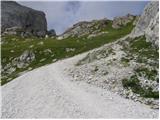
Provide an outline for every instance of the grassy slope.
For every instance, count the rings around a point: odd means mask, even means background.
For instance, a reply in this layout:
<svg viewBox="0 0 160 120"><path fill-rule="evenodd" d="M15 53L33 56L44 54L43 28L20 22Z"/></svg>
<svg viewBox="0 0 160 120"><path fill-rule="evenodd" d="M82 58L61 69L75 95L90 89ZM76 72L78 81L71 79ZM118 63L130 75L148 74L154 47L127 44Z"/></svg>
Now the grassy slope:
<svg viewBox="0 0 160 120"><path fill-rule="evenodd" d="M35 53L36 57L36 58L28 67L21 69L16 68L16 71L9 75L2 72L2 76L1 83L2 85L7 83L8 82L12 79L18 76L18 72L19 73L26 70L30 67L33 69L47 64L52 63L55 58L57 60L73 56L80 53L99 47L104 44L115 41L115 40L124 36L130 33L133 28L132 22L128 24L120 29L114 29L111 27L113 22L109 21L108 26L102 31L106 31L109 33L99 36L95 37L91 39L87 39L87 37L77 38L68 38L61 40L57 40L53 38L45 38L41 39L33 37L31 38L23 38L16 36L6 36L2 37L2 41L6 41L1 45L2 51L2 67L9 63L13 60L13 58L19 57L25 50L31 50ZM67 53L66 48L73 48L76 50L68 52ZM47 54L43 51L49 49L53 52ZM39 62L44 58L47 58L43 62ZM43 45L40 45L40 42L43 42ZM15 50L12 53L11 50ZM3 78L5 76L8 78Z"/></svg>
<svg viewBox="0 0 160 120"><path fill-rule="evenodd" d="M154 81L158 83L159 83L158 75L159 59L159 54L158 49L157 49L151 45L153 44L149 42L146 42L146 38L144 37L138 37L140 38L135 38L135 39L130 41L129 44L129 46L125 48L125 50L128 54L124 59L123 57L123 62L125 61L126 63L130 61L131 60L133 60L138 63L142 65L141 67L135 69L134 71L134 75L133 75L129 78L123 79L122 81L123 87L127 89L131 89L133 92L138 94L143 97L148 98L159 98L159 92L157 91L153 91L153 87L152 89L151 86L147 86L147 85L144 87L141 86L139 78L143 78L146 80L150 81Z"/></svg>

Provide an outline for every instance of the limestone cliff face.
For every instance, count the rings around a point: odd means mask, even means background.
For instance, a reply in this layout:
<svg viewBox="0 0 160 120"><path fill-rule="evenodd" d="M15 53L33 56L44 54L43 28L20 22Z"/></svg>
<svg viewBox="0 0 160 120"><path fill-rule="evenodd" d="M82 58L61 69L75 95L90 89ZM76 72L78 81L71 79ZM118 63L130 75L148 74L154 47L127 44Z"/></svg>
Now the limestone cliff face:
<svg viewBox="0 0 160 120"><path fill-rule="evenodd" d="M145 32L146 38L148 41L152 41L152 43L153 43L157 46L158 46L159 40L159 13L157 13L155 17L153 18L155 19L152 19L148 27Z"/></svg>
<svg viewBox="0 0 160 120"><path fill-rule="evenodd" d="M22 32L24 33L22 34L29 35L44 36L46 34L47 28L47 24L46 20L45 15L43 12L35 10L32 9L21 5L15 2L11 1L2 1L1 4L1 11L2 11L1 15L2 33L5 32L7 33L12 32L10 33L15 33L15 29L16 31L17 29Z"/></svg>
<svg viewBox="0 0 160 120"><path fill-rule="evenodd" d="M131 36L133 37L137 37L143 35L145 35L148 41L151 41L154 45L158 46L159 34L159 5L158 1L154 1L150 2L145 8L144 11L140 17L138 22L136 26L132 32Z"/></svg>

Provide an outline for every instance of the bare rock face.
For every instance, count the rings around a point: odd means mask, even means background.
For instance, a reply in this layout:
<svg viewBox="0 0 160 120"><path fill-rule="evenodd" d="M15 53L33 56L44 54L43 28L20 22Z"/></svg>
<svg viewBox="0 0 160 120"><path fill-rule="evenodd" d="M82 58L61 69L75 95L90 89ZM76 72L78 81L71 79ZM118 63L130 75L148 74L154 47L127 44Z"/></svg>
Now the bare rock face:
<svg viewBox="0 0 160 120"><path fill-rule="evenodd" d="M159 13L157 13L155 17L153 18L155 19L152 19L148 27L145 32L146 37L148 41L151 41L154 45L158 46L159 42Z"/></svg>
<svg viewBox="0 0 160 120"><path fill-rule="evenodd" d="M128 15L120 17L118 17L114 18L113 22L112 27L116 29L121 28L121 27L126 25L127 23L131 22L134 18L134 16L130 14L128 14Z"/></svg>
<svg viewBox="0 0 160 120"><path fill-rule="evenodd" d="M148 41L150 41L156 46L158 46L159 34L159 5L158 1L154 1L150 2L145 8L144 11L139 19L139 20L136 26L133 30L131 36L133 37L137 37L143 35L145 35Z"/></svg>
<svg viewBox="0 0 160 120"><path fill-rule="evenodd" d="M7 34L17 34L19 33L24 36L33 35L41 37L45 36L47 29L47 24L46 20L45 15L43 12L35 10L32 9L21 5L15 2L11 1L2 1L1 4L1 11L2 11L1 15L2 33Z"/></svg>
<svg viewBox="0 0 160 120"><path fill-rule="evenodd" d="M87 21L83 21L73 25L74 26L70 28L63 33L60 37L65 38L70 37L68 36L75 37L73 36L80 37L86 35L99 33L101 30L102 29L106 27L108 23L108 20L107 19L104 19L100 20L94 20L89 22Z"/></svg>

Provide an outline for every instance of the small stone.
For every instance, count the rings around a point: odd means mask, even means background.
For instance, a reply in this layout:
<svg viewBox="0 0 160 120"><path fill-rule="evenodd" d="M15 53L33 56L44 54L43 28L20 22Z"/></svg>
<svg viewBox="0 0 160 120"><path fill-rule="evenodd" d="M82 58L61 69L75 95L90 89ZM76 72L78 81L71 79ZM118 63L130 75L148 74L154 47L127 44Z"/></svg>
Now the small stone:
<svg viewBox="0 0 160 120"><path fill-rule="evenodd" d="M15 51L13 50L9 51L12 53Z"/></svg>
<svg viewBox="0 0 160 120"><path fill-rule="evenodd" d="M52 62L58 61L57 60L57 59L53 59Z"/></svg>
<svg viewBox="0 0 160 120"><path fill-rule="evenodd" d="M45 43L41 41L41 42L38 43L38 45L43 45Z"/></svg>
<svg viewBox="0 0 160 120"><path fill-rule="evenodd" d="M46 60L46 58L44 58L39 61L42 62Z"/></svg>

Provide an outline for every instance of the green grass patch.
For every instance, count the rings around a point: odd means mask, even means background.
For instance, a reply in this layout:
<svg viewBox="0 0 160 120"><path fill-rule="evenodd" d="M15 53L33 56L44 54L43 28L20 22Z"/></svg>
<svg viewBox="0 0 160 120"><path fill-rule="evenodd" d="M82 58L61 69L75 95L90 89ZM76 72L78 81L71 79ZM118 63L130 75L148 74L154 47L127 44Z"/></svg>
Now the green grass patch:
<svg viewBox="0 0 160 120"><path fill-rule="evenodd" d="M124 88L129 89L130 88L134 93L138 94L143 97L148 98L153 98L158 99L159 97L159 92L154 92L150 86L148 89L146 89L142 87L141 86L139 82L140 82L136 75L134 75L129 78L131 79L124 79L122 80L122 84Z"/></svg>
<svg viewBox="0 0 160 120"><path fill-rule="evenodd" d="M135 70L137 74L141 77L143 76L147 78L148 80L152 80L156 81L156 76L158 75L158 71L154 69L152 70L147 69L149 68L138 68Z"/></svg>
<svg viewBox="0 0 160 120"><path fill-rule="evenodd" d="M156 60L158 60L159 56L158 49L154 47L153 47L151 42L146 42L146 38L144 37L140 37L136 39L131 41L130 46L130 52L134 54L138 55L138 57L137 62L138 62L142 63L147 61L147 59Z"/></svg>
<svg viewBox="0 0 160 120"><path fill-rule="evenodd" d="M121 58L121 62L125 67L129 66L129 64L130 60L128 58L124 57Z"/></svg>

